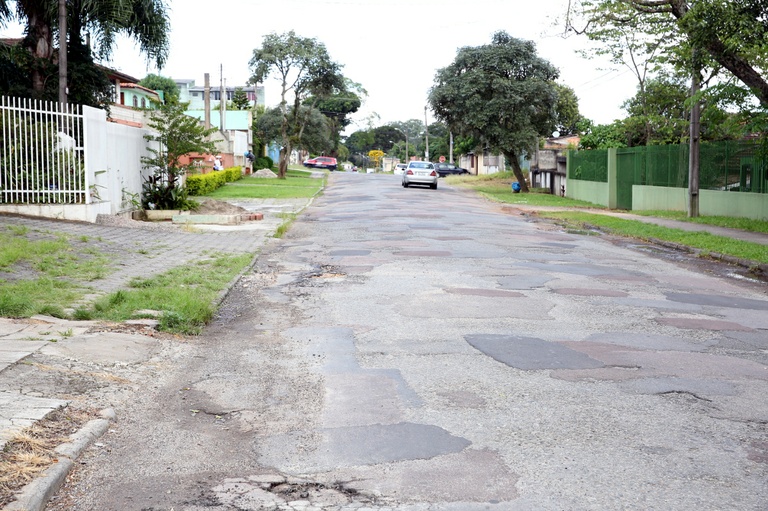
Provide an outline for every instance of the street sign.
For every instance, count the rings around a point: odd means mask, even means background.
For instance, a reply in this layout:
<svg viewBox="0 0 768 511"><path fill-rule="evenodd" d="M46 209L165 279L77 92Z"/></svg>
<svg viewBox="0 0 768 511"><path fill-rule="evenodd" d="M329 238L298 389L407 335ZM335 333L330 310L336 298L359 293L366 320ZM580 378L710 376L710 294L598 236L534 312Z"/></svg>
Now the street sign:
<svg viewBox="0 0 768 511"><path fill-rule="evenodd" d="M444 163L446 160L445 156L442 156L442 154L439 158L439 162L442 163Z"/></svg>

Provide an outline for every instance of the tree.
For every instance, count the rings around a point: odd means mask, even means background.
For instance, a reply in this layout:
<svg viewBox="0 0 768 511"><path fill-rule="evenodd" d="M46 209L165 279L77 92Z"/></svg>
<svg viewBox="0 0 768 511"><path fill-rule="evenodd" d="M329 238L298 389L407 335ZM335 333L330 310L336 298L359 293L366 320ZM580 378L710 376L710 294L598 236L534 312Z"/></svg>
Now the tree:
<svg viewBox="0 0 768 511"><path fill-rule="evenodd" d="M362 103L362 97L367 96L367 91L359 84L352 81L344 77L344 85L343 89L334 90L332 93L325 97L316 99L312 97L308 98L305 103L313 105L318 109L329 119L332 133L333 145L332 153L336 153L340 142L340 133L351 123L350 115L358 111Z"/></svg>
<svg viewBox="0 0 768 511"><path fill-rule="evenodd" d="M302 106L301 117L307 119L307 121L301 141L295 147L316 154L328 154L332 149L331 128L327 118L317 108L310 111L310 107ZM279 108L274 108L267 111L258 118L256 125L257 134L265 140L279 140L281 133L282 113Z"/></svg>
<svg viewBox="0 0 768 511"><path fill-rule="evenodd" d="M545 60L537 56L534 43L513 38L504 31L494 33L491 44L477 47L465 47L458 50L456 58L451 65L438 71L429 95L429 102L437 118L444 121L451 132L482 141L490 150L502 152L510 163L523 192L529 191L520 166L520 156L536 147L539 137L548 135L554 129L557 92L554 82L558 75L558 70Z"/></svg>
<svg viewBox="0 0 768 511"><path fill-rule="evenodd" d="M559 84L554 84L557 90L558 96L556 107L556 128L561 136L573 135L577 133L577 126L582 117L579 112L578 99L573 89L565 85Z"/></svg>
<svg viewBox="0 0 768 511"><path fill-rule="evenodd" d="M164 100L165 103L169 103L178 102L180 93L179 88L175 81L171 78L153 74L149 74L138 83L140 85L149 89L163 92Z"/></svg>
<svg viewBox="0 0 768 511"><path fill-rule="evenodd" d="M189 103L177 103L156 104L157 108L152 111L148 127L155 132L144 136L146 141L156 143L148 147L151 156L141 158L144 168L152 170L152 175L144 182L142 196L142 207L146 209L190 209L186 191L180 182L188 167L180 163L181 157L191 153L212 153L216 150L213 143L206 140L216 129L214 128L206 129L198 119L184 115Z"/></svg>
<svg viewBox="0 0 768 511"><path fill-rule="evenodd" d="M273 73L277 73L281 86L281 98L279 106L282 115L281 130L281 144L279 166L279 177L284 179L287 171L288 159L293 147L301 141L303 131L308 119L300 114L307 111L299 107L311 95L317 101L344 87L343 77L340 73L340 66L331 60L324 44L313 38L298 37L293 30L282 35L272 34L264 36L261 48L255 49L249 64L252 72L250 83L257 84L262 82ZM288 106L288 93L293 93L293 109Z"/></svg>
<svg viewBox="0 0 768 511"><path fill-rule="evenodd" d="M627 147L624 123L620 120L615 120L612 124L604 125L596 125L590 120L586 119L582 119L578 126L578 130L581 135L579 147L583 149L597 149L620 148Z"/></svg>
<svg viewBox="0 0 768 511"><path fill-rule="evenodd" d="M768 26L765 22L767 5L765 0L731 0L726 2L718 0L594 0L580 0L574 2L569 14L570 28L601 41L619 41L622 34L641 34L641 42L647 50L646 54L663 55L663 60L653 59L658 63L669 62L687 71L686 76L694 70L693 47L702 50L709 59L704 59L697 64L716 71L722 68L727 70L749 89L764 108L768 108L768 81L765 77L766 61L768 57ZM579 15L585 19L583 30L576 28L573 18Z"/></svg>
<svg viewBox="0 0 768 511"><path fill-rule="evenodd" d="M246 93L240 86L234 89L233 98L228 107L228 109L237 110L249 110L251 107Z"/></svg>
<svg viewBox="0 0 768 511"><path fill-rule="evenodd" d="M97 45L99 58L109 58L118 34L125 34L138 42L141 51L161 69L168 55L170 29L166 6L163 0L106 0L102 1L80 0L67 0L69 46L81 48L71 56L76 60L68 59L69 63L77 62L82 66L95 67L90 51L84 40L84 32L89 33ZM30 77L31 87L25 95L42 99L57 99L57 94L51 97L50 90L56 90L58 77L54 61L56 51L53 41L54 34L58 27L58 0L0 0L0 25L13 19L26 24L25 37L22 44L32 58L22 61L23 67ZM97 87L105 77L99 77L91 70L80 71L79 76L96 76ZM67 79L70 89L83 84Z"/></svg>

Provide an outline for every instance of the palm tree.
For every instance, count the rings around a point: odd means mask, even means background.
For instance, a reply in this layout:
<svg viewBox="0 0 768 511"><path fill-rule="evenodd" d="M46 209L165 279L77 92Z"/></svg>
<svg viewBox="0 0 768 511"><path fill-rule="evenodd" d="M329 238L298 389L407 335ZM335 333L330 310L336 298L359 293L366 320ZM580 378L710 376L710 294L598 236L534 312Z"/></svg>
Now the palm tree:
<svg viewBox="0 0 768 511"><path fill-rule="evenodd" d="M170 24L164 0L67 0L69 36L70 43L85 46L83 34L86 30L94 35L98 48L97 55L106 59L111 55L118 34L124 34L137 41L142 52L161 69L168 57ZM23 45L34 57L31 71L33 95L42 96L45 90L47 75L44 66L53 64L54 56L53 35L58 26L58 0L0 0L0 25L10 20L15 19L26 23L25 37ZM15 11L10 7L15 4Z"/></svg>

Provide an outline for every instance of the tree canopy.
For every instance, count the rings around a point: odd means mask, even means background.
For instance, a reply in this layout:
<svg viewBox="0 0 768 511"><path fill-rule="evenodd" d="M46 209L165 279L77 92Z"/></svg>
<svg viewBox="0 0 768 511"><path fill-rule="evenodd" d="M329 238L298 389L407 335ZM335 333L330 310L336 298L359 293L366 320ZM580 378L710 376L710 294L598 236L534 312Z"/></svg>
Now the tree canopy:
<svg viewBox="0 0 768 511"><path fill-rule="evenodd" d="M443 121L451 132L481 141L489 150L502 152L510 162L523 191L528 190L519 162L520 156L536 147L539 137L548 135L554 130L556 119L557 90L554 81L558 76L558 70L547 61L537 56L534 42L517 39L502 31L494 34L490 45L460 48L453 63L437 72L429 97L430 106L438 119Z"/></svg>
<svg viewBox="0 0 768 511"><path fill-rule="evenodd" d="M285 178L289 156L293 147L300 143L304 128L309 120L301 114L309 110L299 108L310 96L314 97L316 102L344 88L344 79L340 71L340 66L331 59L324 44L313 38L299 37L293 30L283 34L269 34L263 37L262 46L254 50L252 58L249 63L252 74L250 81L254 85L263 82L269 75L276 74L281 85L281 100L278 108L282 114L281 131L281 144L279 167L279 177ZM289 108L289 94L292 94L292 108Z"/></svg>
<svg viewBox="0 0 768 511"><path fill-rule="evenodd" d="M671 64L678 70L684 70L687 77L695 69L709 69L712 75L725 69L747 88L764 109L768 107L768 81L765 77L768 60L768 24L766 20L768 5L766 0L635 0L574 0L569 16L569 28L579 33L584 33L602 44L597 53L608 53L617 61L622 61L634 68L642 82L649 67ZM724 85L730 85L727 76Z"/></svg>
<svg viewBox="0 0 768 511"><path fill-rule="evenodd" d="M109 59L118 35L123 33L138 43L141 51L161 69L168 56L170 27L165 0L67 0L68 60L68 83L70 100L80 103L101 106L108 102L109 86L105 73L94 64L94 56L86 42L86 33L96 45L96 56ZM3 92L12 91L21 96L57 100L58 72L54 62L57 50L53 42L58 28L58 0L0 0L0 26L14 19L25 25L25 36L21 45L27 52L5 52L0 56L1 66L14 68L18 73L10 76Z"/></svg>
<svg viewBox="0 0 768 511"><path fill-rule="evenodd" d="M162 91L163 93L165 103L171 103L179 101L180 90L175 81L171 78L153 74L149 74L138 83L140 85L149 89Z"/></svg>

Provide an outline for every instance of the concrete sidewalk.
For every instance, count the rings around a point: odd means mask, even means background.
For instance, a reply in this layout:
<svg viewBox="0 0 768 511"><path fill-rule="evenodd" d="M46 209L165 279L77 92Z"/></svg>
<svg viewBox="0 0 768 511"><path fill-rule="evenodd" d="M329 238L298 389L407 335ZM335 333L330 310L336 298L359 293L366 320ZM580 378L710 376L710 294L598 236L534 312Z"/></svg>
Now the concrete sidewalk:
<svg viewBox="0 0 768 511"><path fill-rule="evenodd" d="M187 264L214 252L259 254L264 245L286 219L286 215L300 213L312 200L304 199L273 199L232 201L236 205L263 214L263 220L245 222L238 225L173 225L168 222L156 223L138 222L121 218L109 217L96 224L7 215L0 214L0 229L25 228L32 238L52 234L65 235L74 240L87 240L112 259L113 271L104 278L88 282L93 291L83 301L90 301L123 288L135 277L147 278ZM95 365L109 360L115 364L140 363L147 359L157 340L140 334L140 328L134 333L89 332L98 322L64 320L43 315L25 319L0 318L0 449L17 433L47 416L50 412L67 406L71 401L42 395L37 389L17 389L3 383L3 376L9 369L36 354L73 360L84 360ZM17 500L3 509L43 510L46 502L63 481L73 460L106 429L107 419L101 418L88 425L66 454L58 453L59 461L31 484Z"/></svg>

